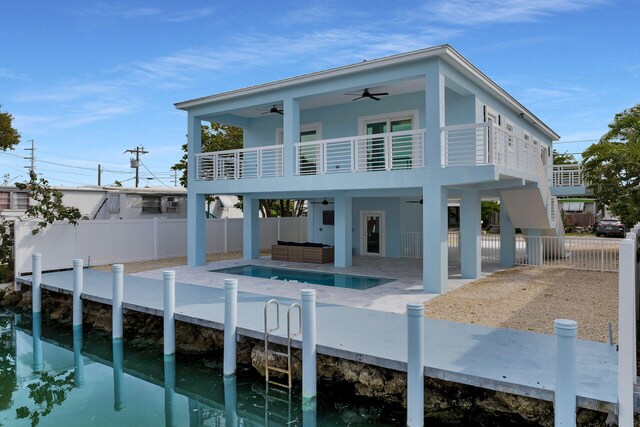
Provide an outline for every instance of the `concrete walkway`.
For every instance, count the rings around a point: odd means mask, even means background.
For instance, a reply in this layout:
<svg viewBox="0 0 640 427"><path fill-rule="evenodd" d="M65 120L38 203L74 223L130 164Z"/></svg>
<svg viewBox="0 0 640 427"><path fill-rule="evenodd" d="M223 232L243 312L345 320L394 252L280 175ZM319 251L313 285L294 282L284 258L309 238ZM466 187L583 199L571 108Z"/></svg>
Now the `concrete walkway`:
<svg viewBox="0 0 640 427"><path fill-rule="evenodd" d="M555 340L554 336L429 319L425 317L425 375L455 382L553 401L555 354ZM407 351L406 332L406 315L319 302L317 310L317 340L319 353L402 371L406 370ZM617 399L617 353L615 347L602 343L579 340L578 345L578 406L604 411L611 410ZM224 319L224 291L216 287L180 283L176 285L176 319L222 330ZM161 280L127 275L124 284L125 308L161 316L163 305L163 288ZM244 292L238 292L238 334L262 340L264 328L264 304L272 295ZM85 270L83 299L111 304L112 288L112 277L110 273ZM42 274L42 288L56 292L70 293L72 289L72 270ZM280 298L281 304L287 305L298 301L290 298ZM285 310L281 310L281 325L286 325ZM24 284L30 285L30 276L18 279ZM244 281L240 278L240 290Z"/></svg>

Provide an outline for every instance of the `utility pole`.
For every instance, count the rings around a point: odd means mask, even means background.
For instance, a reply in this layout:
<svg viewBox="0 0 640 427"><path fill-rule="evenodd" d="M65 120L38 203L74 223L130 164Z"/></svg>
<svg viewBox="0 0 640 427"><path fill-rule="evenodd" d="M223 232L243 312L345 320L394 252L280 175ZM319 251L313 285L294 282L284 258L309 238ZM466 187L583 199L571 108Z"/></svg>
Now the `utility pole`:
<svg viewBox="0 0 640 427"><path fill-rule="evenodd" d="M174 187L175 187L179 186L177 184L177 170L174 170Z"/></svg>
<svg viewBox="0 0 640 427"><path fill-rule="evenodd" d="M24 167L30 169L30 172L34 172L35 168L35 144L34 139L30 139L31 144L31 148L27 148L23 149L26 151L30 151L31 153L29 157L24 157L25 159L30 160L30 166L26 166Z"/></svg>
<svg viewBox="0 0 640 427"><path fill-rule="evenodd" d="M135 159L133 158L130 159L131 164L131 168L135 168L136 172L135 179L135 187L138 188L139 186L139 156L142 154L146 154L149 152L144 150L144 147L140 146L142 147L137 147L134 149L125 150L124 154L125 153L129 152L130 153L135 153L136 155Z"/></svg>
<svg viewBox="0 0 640 427"><path fill-rule="evenodd" d="M98 164L98 171L97 169L98 175L98 180L97 185L100 186L101 186L101 166L102 165Z"/></svg>

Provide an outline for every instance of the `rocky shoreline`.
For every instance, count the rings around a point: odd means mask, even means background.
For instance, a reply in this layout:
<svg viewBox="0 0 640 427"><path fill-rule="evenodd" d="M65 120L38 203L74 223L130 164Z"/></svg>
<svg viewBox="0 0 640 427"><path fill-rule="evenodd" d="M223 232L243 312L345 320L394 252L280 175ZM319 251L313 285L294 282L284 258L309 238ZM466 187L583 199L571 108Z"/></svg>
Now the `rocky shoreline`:
<svg viewBox="0 0 640 427"><path fill-rule="evenodd" d="M425 378L425 411L428 418L435 418L446 423L454 423L467 417L469 413L478 414L473 419L510 419L510 425L535 426L553 426L553 403L545 401L431 378ZM339 386L350 390L353 394L386 402L405 405L406 399L406 373L323 355L317 355L318 388ZM193 324L177 321L176 326L176 348L178 353L188 355L221 354L223 346L223 332ZM123 328L125 340L138 348L162 348L163 321L161 317L132 311L125 311ZM72 308L71 296L42 290L42 313L49 319L65 324L71 324ZM243 336L238 343L237 361L240 366L253 368L259 375L264 375L264 342ZM107 332L111 332L111 310L110 306L86 300L83 304L83 319L86 327ZM1 305L19 310L30 311L31 303L31 291L28 287L16 293L11 287L0 290ZM577 418L579 426L607 426L607 413L578 408ZM301 369L301 355L299 350L293 350L293 377L300 381ZM284 360L279 360L269 361L284 367Z"/></svg>

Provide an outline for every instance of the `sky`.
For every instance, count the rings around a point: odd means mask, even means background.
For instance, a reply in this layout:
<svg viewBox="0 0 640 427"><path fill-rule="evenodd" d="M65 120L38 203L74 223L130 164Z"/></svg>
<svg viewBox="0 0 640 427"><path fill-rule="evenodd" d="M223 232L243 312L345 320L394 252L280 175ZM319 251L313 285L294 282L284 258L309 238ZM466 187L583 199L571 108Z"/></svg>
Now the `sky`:
<svg viewBox="0 0 640 427"><path fill-rule="evenodd" d="M0 182L7 173L11 182L26 180L30 141L35 143L36 171L57 186L97 185L97 164L103 165L102 185L119 180L126 186L134 186L127 150L141 145L149 152L141 157L141 186L174 186L174 175L169 168L182 157L181 145L186 141L186 113L175 109L173 103L242 87L445 43L449 44L563 137L555 149L578 154L604 134L615 114L640 102L640 0L543 0L313 1L132 1L63 1L48 2L0 0L0 110L11 113L23 140L15 150L0 154Z"/></svg>

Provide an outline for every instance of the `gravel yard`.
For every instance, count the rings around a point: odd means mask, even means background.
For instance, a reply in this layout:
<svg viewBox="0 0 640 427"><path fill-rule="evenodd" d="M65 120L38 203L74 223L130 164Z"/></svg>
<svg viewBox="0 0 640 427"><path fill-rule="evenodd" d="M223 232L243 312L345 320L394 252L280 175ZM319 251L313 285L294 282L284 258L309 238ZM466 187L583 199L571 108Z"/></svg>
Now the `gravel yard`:
<svg viewBox="0 0 640 427"><path fill-rule="evenodd" d="M516 267L498 272L490 276L470 283L458 289L433 299L425 304L426 316L431 318L490 326L553 334L553 320L559 318L567 318L578 321L578 338L609 343L609 321L613 327L614 341L617 342L618 318L618 274L573 270L549 267Z"/></svg>

